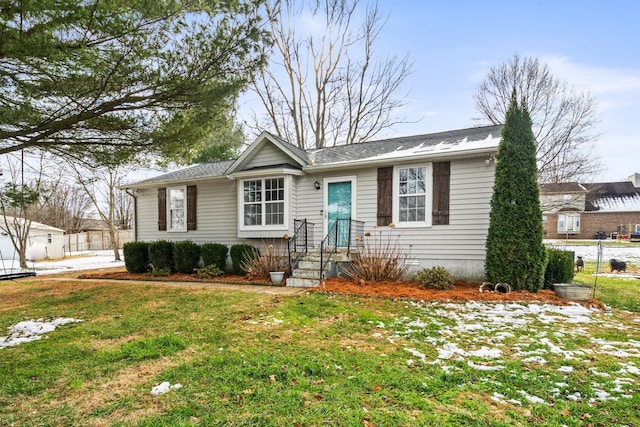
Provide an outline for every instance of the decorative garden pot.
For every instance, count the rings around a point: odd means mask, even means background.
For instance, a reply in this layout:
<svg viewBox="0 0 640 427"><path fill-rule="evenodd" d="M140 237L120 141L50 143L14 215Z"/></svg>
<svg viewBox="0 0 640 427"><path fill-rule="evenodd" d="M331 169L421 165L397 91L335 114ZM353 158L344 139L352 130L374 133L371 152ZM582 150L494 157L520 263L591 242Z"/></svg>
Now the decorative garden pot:
<svg viewBox="0 0 640 427"><path fill-rule="evenodd" d="M588 300L592 294L593 288L589 286L574 283L570 284L566 283L559 283L554 285L554 290L556 295L563 298L584 301Z"/></svg>
<svg viewBox="0 0 640 427"><path fill-rule="evenodd" d="M270 272L269 275L270 273L271 282L276 285L278 285L282 283L284 278L284 272Z"/></svg>

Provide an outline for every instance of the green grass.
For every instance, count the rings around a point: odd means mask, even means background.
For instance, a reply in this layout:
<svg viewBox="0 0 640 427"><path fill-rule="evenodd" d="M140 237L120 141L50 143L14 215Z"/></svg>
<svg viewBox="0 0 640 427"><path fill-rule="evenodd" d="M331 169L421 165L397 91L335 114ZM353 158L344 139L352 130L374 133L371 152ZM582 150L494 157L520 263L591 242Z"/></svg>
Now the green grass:
<svg viewBox="0 0 640 427"><path fill-rule="evenodd" d="M0 350L0 425L233 426L360 426L364 425L389 426L438 425L446 426L589 425L640 425L638 356L622 357L605 351L613 346L632 354L639 339L638 316L616 311L596 313L589 323L575 323L556 314L553 321L530 313L522 316L527 321L520 325L490 310L491 305L435 304L313 294L290 296L124 284L58 282L53 286L36 280L0 285L0 331L19 320L46 317L74 317L84 321L62 326L44 339ZM468 354L439 359L439 351L451 344L466 353L486 347L500 350L500 358ZM163 381L184 386L160 396L150 396L151 388ZM545 363L526 362L526 356L543 355ZM613 394L617 399L597 400L603 391ZM556 347L573 355L571 359L550 350ZM570 399L576 392L583 397L576 402ZM533 395L544 403L529 402ZM477 366L500 368L483 371Z"/></svg>
<svg viewBox="0 0 640 427"><path fill-rule="evenodd" d="M605 274L610 271L606 266L600 271L604 274L595 275L596 267L596 262L586 262L584 271L576 274L574 278L575 282L588 285L595 287L595 298L613 308L636 312L640 312L640 279L621 275L612 276ZM636 267L630 264L629 268Z"/></svg>

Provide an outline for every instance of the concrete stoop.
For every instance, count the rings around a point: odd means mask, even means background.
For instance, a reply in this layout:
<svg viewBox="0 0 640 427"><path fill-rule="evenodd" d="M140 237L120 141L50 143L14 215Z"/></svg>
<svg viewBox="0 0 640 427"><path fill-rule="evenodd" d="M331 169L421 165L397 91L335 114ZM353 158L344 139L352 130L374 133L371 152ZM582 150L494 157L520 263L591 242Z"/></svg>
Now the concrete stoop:
<svg viewBox="0 0 640 427"><path fill-rule="evenodd" d="M286 287L315 287L320 285L320 252L311 252L302 256L298 264L298 267L293 270L291 277L287 278L286 283ZM327 265L325 269L325 277L331 277L335 276L336 262L343 262L348 260L348 255L339 252L331 255L331 260Z"/></svg>

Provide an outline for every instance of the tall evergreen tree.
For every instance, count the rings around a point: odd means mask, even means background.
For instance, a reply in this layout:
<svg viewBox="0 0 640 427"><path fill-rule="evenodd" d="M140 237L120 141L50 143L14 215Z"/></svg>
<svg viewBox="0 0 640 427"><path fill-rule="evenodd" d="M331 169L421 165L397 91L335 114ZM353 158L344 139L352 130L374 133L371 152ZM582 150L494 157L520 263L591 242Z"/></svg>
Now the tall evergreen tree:
<svg viewBox="0 0 640 427"><path fill-rule="evenodd" d="M506 282L514 289L526 289L535 293L542 288L546 263L546 251L542 241L543 227L537 180L536 149L535 137L532 131L530 115L524 106L518 105L514 91L502 133L502 140L499 146L496 158L495 180L491 204L490 223L486 246L487 250L485 269L487 280L494 283Z"/></svg>

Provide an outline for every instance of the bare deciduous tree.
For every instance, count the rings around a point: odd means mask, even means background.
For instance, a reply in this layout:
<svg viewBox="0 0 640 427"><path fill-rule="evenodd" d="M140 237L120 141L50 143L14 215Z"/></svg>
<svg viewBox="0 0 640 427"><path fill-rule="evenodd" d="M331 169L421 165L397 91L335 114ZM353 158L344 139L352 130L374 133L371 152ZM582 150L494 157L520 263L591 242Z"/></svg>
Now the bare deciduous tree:
<svg viewBox="0 0 640 427"><path fill-rule="evenodd" d="M376 4L368 6L361 24L357 23L361 0L274 0L268 7L271 34L274 40L274 48L269 65L257 77L252 86L260 98L266 112L264 118L254 117L256 131L265 127L272 128L280 136L302 148L320 148L342 142L349 144L368 140L395 124L403 122L403 118L394 116L394 112L404 104L404 97L398 95L401 85L410 72L411 66L408 57L389 56L381 60L374 52L374 47L385 23Z"/></svg>
<svg viewBox="0 0 640 427"><path fill-rule="evenodd" d="M588 93L578 92L552 75L548 66L531 57L521 58L516 54L512 60L490 69L487 76L473 95L476 107L481 116L480 120L487 120L493 124L503 124L514 90L519 104L530 112L533 130L537 141L537 154L540 182L553 183L587 180L602 167L601 161L593 155L593 144L597 136L592 132L597 121L596 112L596 102Z"/></svg>
<svg viewBox="0 0 640 427"><path fill-rule="evenodd" d="M91 202L83 189L76 185L72 185L59 181L48 181L42 185L43 196L41 197L39 207L31 213L31 219L35 221L65 230L65 233L78 233L82 228L84 219L88 217L92 206Z"/></svg>
<svg viewBox="0 0 640 427"><path fill-rule="evenodd" d="M121 192L117 187L130 171L128 167L116 164L105 166L106 162L102 162L102 166L93 164L89 164L76 161L69 161L68 164L75 175L76 182L83 188L100 218L107 224L110 242L114 252L115 260L121 261L117 236L117 231L121 226L122 222L123 206L118 205L118 200L121 196Z"/></svg>
<svg viewBox="0 0 640 427"><path fill-rule="evenodd" d="M7 234L19 258L19 264L21 268L27 268L27 252L32 222L32 214L37 208L41 193L43 162L44 157L40 155L39 159L40 165L40 173L26 183L24 177L24 162L17 160L13 161L9 160L6 164L11 179L1 187L0 194L0 209L2 216L1 230Z"/></svg>

